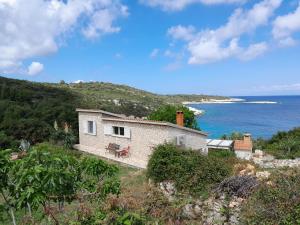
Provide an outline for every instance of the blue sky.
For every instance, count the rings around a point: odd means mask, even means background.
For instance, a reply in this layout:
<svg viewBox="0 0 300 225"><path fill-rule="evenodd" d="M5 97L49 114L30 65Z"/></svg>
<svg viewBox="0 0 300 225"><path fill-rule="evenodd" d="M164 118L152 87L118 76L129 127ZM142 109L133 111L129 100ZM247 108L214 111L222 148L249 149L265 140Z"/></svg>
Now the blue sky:
<svg viewBox="0 0 300 225"><path fill-rule="evenodd" d="M70 1L47 0L0 0L0 49L0 73L7 77L37 81L57 82L63 80L70 82L79 81L101 81L125 84L158 93L198 93L225 95L273 95L300 94L300 0L154 0L127 1L107 0L76 0Z"/></svg>

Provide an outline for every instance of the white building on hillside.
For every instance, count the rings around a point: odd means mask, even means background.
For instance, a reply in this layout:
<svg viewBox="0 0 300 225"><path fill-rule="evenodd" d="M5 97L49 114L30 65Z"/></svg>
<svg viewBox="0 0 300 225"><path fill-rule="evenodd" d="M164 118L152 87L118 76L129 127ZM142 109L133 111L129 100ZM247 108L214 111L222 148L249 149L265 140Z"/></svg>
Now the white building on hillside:
<svg viewBox="0 0 300 225"><path fill-rule="evenodd" d="M100 110L77 109L79 116L79 144L74 146L79 150L87 152L137 167L142 168L146 168L149 157L152 153L155 146L166 142L172 142L177 145L181 146L202 152L206 154L208 150L206 143L207 134L200 131L184 127L183 122L184 116L182 112L177 112L177 125L166 122L134 119Z"/></svg>

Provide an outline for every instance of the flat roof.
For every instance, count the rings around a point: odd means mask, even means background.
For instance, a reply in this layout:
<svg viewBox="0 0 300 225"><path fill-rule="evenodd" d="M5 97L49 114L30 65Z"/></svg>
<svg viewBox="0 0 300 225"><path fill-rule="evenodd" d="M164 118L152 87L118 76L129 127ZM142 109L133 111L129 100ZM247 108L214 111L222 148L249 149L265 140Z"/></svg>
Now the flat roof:
<svg viewBox="0 0 300 225"><path fill-rule="evenodd" d="M146 120L138 119L132 119L122 115L118 114L111 113L103 110L93 109L82 109L78 108L77 110L76 108L76 112L98 113L100 113L116 117L117 118L102 118L102 120L107 121L115 121L122 122L137 123L144 124L155 125L166 126L191 132L199 134L206 136L208 135L207 133L197 130L185 127L179 126L178 125L167 122L159 121Z"/></svg>
<svg viewBox="0 0 300 225"><path fill-rule="evenodd" d="M208 147L231 147L233 143L233 141L232 140L228 140L212 139L207 139L207 142L206 140Z"/></svg>
<svg viewBox="0 0 300 225"><path fill-rule="evenodd" d="M127 118L124 115L118 114L113 113L102 110L96 109L84 109L78 108L77 107L76 112L80 112L95 113L100 113L116 117L121 118Z"/></svg>
<svg viewBox="0 0 300 225"><path fill-rule="evenodd" d="M199 134L206 136L207 136L207 133L197 130L185 127L179 126L178 125L167 122L158 121L146 120L133 119L127 118L102 118L102 120L107 121L127 122L132 123L147 124L151 125L155 125L166 126L175 128L191 132Z"/></svg>

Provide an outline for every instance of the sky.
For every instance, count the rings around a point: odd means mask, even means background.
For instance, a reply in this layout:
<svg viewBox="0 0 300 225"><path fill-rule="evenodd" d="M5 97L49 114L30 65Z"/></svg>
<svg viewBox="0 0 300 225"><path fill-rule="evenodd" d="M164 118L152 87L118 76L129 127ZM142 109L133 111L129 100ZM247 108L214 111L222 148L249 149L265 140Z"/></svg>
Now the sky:
<svg viewBox="0 0 300 225"><path fill-rule="evenodd" d="M69 82L82 82L99 81L123 84L161 94L206 94L236 96L249 95L287 95L300 94L300 0L0 0L0 76L42 82L58 82L62 80Z"/></svg>

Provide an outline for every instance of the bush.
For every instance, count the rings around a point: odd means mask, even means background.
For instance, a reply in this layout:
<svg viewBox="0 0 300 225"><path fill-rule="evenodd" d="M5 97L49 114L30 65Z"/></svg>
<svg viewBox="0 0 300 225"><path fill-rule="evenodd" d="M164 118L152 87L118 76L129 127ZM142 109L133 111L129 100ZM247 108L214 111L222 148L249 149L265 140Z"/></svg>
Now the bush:
<svg viewBox="0 0 300 225"><path fill-rule="evenodd" d="M147 175L150 178L156 183L164 181L174 181L178 191L185 191L191 194L200 194L202 193L231 174L231 169L225 161L219 158L204 156L199 152L185 149L181 149L171 144L166 144L157 146L148 164Z"/></svg>
<svg viewBox="0 0 300 225"><path fill-rule="evenodd" d="M300 184L300 169L294 170L279 171L275 173L274 172L270 178L270 181L261 185L258 189L251 197L243 208L242 214L244 220L244 224L285 224L287 225L300 224L300 194L299 190Z"/></svg>
<svg viewBox="0 0 300 225"><path fill-rule="evenodd" d="M223 149L219 149L221 150L209 150L208 152L208 156L212 157L221 158L227 159L230 158L235 158L236 156L234 152L229 150Z"/></svg>
<svg viewBox="0 0 300 225"><path fill-rule="evenodd" d="M290 158L292 159L300 157L300 128L296 128L286 132L279 132L276 134L269 140L263 145L263 147L266 151L267 152L275 156L276 158L281 159Z"/></svg>
<svg viewBox="0 0 300 225"><path fill-rule="evenodd" d="M12 137L8 136L2 131L0 131L0 149L4 149L11 148L16 149L18 146L18 142L13 139Z"/></svg>
<svg viewBox="0 0 300 225"><path fill-rule="evenodd" d="M189 128L198 129L199 129L194 113L186 107L184 106L179 106L167 105L159 108L155 111L151 113L148 117L148 119L153 120L170 122L171 123L176 124L176 112L179 111L183 111L184 115L184 126Z"/></svg>

